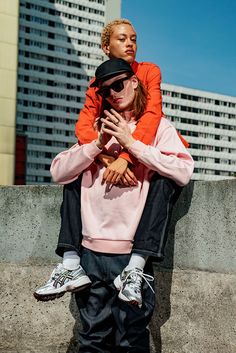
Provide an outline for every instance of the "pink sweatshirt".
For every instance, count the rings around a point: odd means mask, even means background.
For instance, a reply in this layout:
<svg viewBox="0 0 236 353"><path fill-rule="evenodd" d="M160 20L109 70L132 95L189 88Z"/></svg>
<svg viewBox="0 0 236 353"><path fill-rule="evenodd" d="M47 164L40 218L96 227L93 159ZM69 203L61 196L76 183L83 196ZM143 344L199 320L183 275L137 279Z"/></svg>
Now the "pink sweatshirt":
<svg viewBox="0 0 236 353"><path fill-rule="evenodd" d="M129 150L138 160L139 162L134 171L135 175L138 180L138 185L133 187L124 187L117 185L102 184L102 177L106 168L99 162L94 160L102 151L96 146L95 141L87 144L81 145L76 144L69 149L58 154L54 159L51 166L51 173L54 181L59 184L67 184L77 179L78 175L83 173L81 189L81 211L83 228L82 230L83 238L82 245L85 247L94 251L110 253L130 253L132 248L132 242L144 208L149 188L149 181L154 171L175 181L178 185L183 186L189 182L193 172L194 164L193 159L182 143L174 127L166 118L162 118L153 145L146 145L139 141L134 142ZM118 156L122 148L113 136L106 147L110 155ZM135 123L130 123L131 130L135 129Z"/></svg>

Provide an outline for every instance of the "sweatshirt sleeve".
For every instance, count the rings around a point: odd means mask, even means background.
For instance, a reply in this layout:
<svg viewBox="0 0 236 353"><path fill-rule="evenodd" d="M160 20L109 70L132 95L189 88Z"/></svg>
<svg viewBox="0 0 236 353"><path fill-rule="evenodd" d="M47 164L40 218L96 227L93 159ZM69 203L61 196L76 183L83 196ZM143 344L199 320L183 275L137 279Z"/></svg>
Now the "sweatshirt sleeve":
<svg viewBox="0 0 236 353"><path fill-rule="evenodd" d="M96 145L94 141L89 144L80 145L76 144L69 149L60 153L53 159L50 170L53 179L55 183L62 184L67 184L77 179L80 174L94 162L94 160L101 151Z"/></svg>
<svg viewBox="0 0 236 353"><path fill-rule="evenodd" d="M159 128L155 142L155 146L145 145L143 142L139 141L134 142L129 149L129 152L133 154L140 162L150 169L159 173L159 174L171 179L181 186L187 185L190 180L193 173L194 165L194 161L180 139L175 128L164 117L161 128Z"/></svg>
<svg viewBox="0 0 236 353"><path fill-rule="evenodd" d="M160 69L157 65L149 63L143 63L140 70L142 74L141 80L145 86L148 92L148 96L147 105L145 110L142 116L139 121L135 130L132 135L136 139L142 142L147 145L152 143L155 137L160 121L161 117L163 116L162 109L161 81L161 73ZM126 152L122 152L119 156L126 159L131 163L135 164L135 159L131 155Z"/></svg>

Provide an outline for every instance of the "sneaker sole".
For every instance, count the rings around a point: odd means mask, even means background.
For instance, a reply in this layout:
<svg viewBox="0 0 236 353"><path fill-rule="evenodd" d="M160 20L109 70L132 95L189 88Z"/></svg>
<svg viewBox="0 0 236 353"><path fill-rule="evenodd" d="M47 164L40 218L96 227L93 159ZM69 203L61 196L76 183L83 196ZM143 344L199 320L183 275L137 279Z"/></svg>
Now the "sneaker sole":
<svg viewBox="0 0 236 353"><path fill-rule="evenodd" d="M74 281L74 283L69 284L65 285L58 290L61 290L56 293L39 294L36 292L33 293L34 297L39 301L48 301L56 299L61 297L67 292L73 293L81 291L91 285L91 283L90 279L85 277L85 278L79 280L78 282Z"/></svg>
<svg viewBox="0 0 236 353"><path fill-rule="evenodd" d="M36 300L37 298L37 301L42 301L44 302L56 299L61 297L67 292L56 293L58 294L53 294L41 295L35 292L34 291L33 295Z"/></svg>

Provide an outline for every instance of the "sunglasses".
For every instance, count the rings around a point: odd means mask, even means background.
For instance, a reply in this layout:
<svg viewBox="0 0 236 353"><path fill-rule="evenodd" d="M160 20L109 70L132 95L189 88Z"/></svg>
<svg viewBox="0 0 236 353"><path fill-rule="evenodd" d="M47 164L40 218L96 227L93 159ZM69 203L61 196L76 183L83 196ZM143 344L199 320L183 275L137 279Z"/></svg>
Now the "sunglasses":
<svg viewBox="0 0 236 353"><path fill-rule="evenodd" d="M122 78L114 82L110 85L109 86L105 86L99 89L97 92L100 96L104 99L108 98L110 95L110 91L111 89L116 92L121 92L124 88L124 81L130 79L130 76L129 76Z"/></svg>

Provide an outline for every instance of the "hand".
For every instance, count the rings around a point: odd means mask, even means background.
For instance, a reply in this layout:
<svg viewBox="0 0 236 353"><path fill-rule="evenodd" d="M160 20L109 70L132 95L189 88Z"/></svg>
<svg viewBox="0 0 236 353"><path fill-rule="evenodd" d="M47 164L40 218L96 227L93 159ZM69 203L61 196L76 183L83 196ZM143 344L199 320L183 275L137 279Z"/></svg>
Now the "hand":
<svg viewBox="0 0 236 353"><path fill-rule="evenodd" d="M130 129L127 122L126 121L120 114L113 109L111 109L110 112L106 110L105 109L104 113L106 117L101 119L102 123L102 130L103 132L115 137L120 144L121 145L127 149L135 142L135 139L132 137Z"/></svg>
<svg viewBox="0 0 236 353"><path fill-rule="evenodd" d="M101 129L98 133L98 137L96 141L94 142L96 143L97 147L101 149L108 143L112 136L108 134L101 128Z"/></svg>
<svg viewBox="0 0 236 353"><path fill-rule="evenodd" d="M127 169L128 165L128 161L122 158L119 157L109 165L103 175L103 182L108 182L112 184L117 184L122 176L125 172Z"/></svg>
<svg viewBox="0 0 236 353"><path fill-rule="evenodd" d="M115 158L111 156L106 154L100 153L97 157L98 160L106 167L108 167L115 159Z"/></svg>
<svg viewBox="0 0 236 353"><path fill-rule="evenodd" d="M128 168L127 169L123 175L121 177L118 184L124 186L136 186L138 183L138 181L135 176L133 172Z"/></svg>

